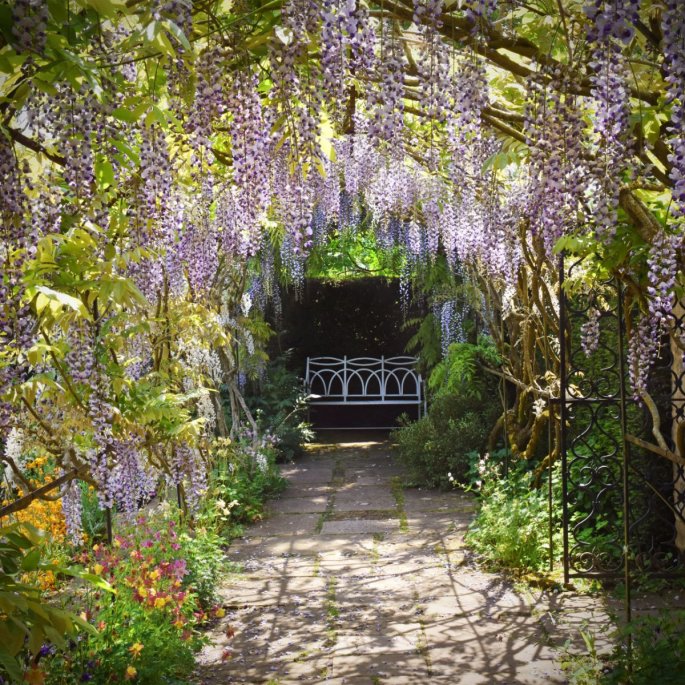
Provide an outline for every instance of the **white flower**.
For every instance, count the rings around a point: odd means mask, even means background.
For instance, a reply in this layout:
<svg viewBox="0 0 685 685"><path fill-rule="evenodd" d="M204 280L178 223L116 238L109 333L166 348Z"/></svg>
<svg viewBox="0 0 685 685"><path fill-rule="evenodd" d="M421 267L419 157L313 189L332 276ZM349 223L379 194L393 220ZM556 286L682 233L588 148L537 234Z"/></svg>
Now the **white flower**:
<svg viewBox="0 0 685 685"><path fill-rule="evenodd" d="M247 316L252 308L253 302L252 297L249 292L245 292L241 299L241 308L244 316Z"/></svg>
<svg viewBox="0 0 685 685"><path fill-rule="evenodd" d="M540 417L545 410L547 405L547 401L543 398L539 398L533 402L533 410L535 414L536 418L541 418Z"/></svg>
<svg viewBox="0 0 685 685"><path fill-rule="evenodd" d="M11 460L19 466L23 463L22 459L25 443L25 436L23 431L18 428L12 428L9 433L6 443L4 452L6 460Z"/></svg>
<svg viewBox="0 0 685 685"><path fill-rule="evenodd" d="M258 452L255 456L255 460L258 467L263 473L267 471L268 467L268 460L265 454Z"/></svg>

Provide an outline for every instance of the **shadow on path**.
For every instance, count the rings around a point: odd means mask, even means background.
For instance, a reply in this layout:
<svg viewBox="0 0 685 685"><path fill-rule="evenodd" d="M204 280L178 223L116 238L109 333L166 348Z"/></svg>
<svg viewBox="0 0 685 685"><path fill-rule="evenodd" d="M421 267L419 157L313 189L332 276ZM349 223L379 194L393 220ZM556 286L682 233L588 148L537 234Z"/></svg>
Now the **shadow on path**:
<svg viewBox="0 0 685 685"><path fill-rule="evenodd" d="M567 593L518 592L500 576L479 570L467 562L462 539L476 507L469 494L400 488L401 471L387 442L362 441L348 434L346 443L314 445L306 457L281 469L290 484L279 500L272 502L266 520L249 528L245 538L231 546L229 557L241 563L245 573L227 581L221 594L229 610L199 660L198 681L207 685L230 683L333 683L362 684L445 683L469 685L543 685L567 682L555 662L553 648L578 635L578 629L587 621L598 630L609 621L596 600Z"/></svg>

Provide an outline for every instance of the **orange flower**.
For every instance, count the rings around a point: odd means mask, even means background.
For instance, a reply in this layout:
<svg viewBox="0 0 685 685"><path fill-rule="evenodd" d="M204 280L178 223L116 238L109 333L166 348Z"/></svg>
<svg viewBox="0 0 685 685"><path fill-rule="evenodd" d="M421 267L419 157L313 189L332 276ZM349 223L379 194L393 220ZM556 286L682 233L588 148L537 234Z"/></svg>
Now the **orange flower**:
<svg viewBox="0 0 685 685"><path fill-rule="evenodd" d="M144 645L138 642L135 642L129 649L129 651L135 659L138 656L143 649Z"/></svg>
<svg viewBox="0 0 685 685"><path fill-rule="evenodd" d="M40 669L36 667L32 667L24 676L24 681L32 685L43 685L45 682L45 673Z"/></svg>
<svg viewBox="0 0 685 685"><path fill-rule="evenodd" d="M130 665L126 668L125 675L125 680L133 680L137 675L137 669Z"/></svg>

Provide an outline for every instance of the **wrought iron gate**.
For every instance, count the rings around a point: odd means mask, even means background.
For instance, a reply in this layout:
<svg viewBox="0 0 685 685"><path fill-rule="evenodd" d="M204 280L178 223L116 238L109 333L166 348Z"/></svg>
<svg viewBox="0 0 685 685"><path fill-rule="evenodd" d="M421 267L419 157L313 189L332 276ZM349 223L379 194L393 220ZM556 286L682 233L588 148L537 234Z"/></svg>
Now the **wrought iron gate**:
<svg viewBox="0 0 685 685"><path fill-rule="evenodd" d="M561 258L560 263L560 353L561 371L560 396L557 400L562 467L564 574L566 583L572 578L625 579L629 617L631 579L635 573L660 576L683 572L685 541L685 461L671 438L673 422L685 422L685 373L665 340L656 363L650 374L648 403L634 398L628 382L627 345L626 330L636 312L626 309L626 299L621 284L612 278L587 293L573 287L585 266L582 259L571 261ZM580 342L583 326L599 326L598 346L589 354ZM685 341L685 309L679 304L675 324ZM660 422L664 439L656 441L652 433L654 419Z"/></svg>

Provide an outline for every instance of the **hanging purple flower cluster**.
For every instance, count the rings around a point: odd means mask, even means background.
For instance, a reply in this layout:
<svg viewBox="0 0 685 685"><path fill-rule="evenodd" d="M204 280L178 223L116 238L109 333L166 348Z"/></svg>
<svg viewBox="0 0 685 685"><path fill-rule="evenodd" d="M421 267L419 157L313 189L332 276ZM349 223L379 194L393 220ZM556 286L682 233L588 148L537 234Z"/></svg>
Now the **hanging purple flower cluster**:
<svg viewBox="0 0 685 685"><path fill-rule="evenodd" d="M205 492L207 487L207 469L199 450L185 443L174 445L171 466L170 482L174 485L186 484L184 491L186 503L191 511L196 510L202 496Z"/></svg>
<svg viewBox="0 0 685 685"><path fill-rule="evenodd" d="M138 511L143 504L147 503L154 494L157 486L157 472L149 467L145 468L145 461L138 440L134 438L118 439L114 442L112 452L113 458L110 470L109 487L109 494L118 511L130 518Z"/></svg>
<svg viewBox="0 0 685 685"><path fill-rule="evenodd" d="M474 168L469 168L469 162L473 163L474 151L481 137L481 116L489 100L489 90L483 62L474 52L458 63L452 85L453 110L448 119L448 138L451 150L451 171L454 181L458 184L464 175L475 172Z"/></svg>
<svg viewBox="0 0 685 685"><path fill-rule="evenodd" d="M172 171L164 133L158 125L142 126L141 133L140 160L141 196L142 204L137 208L139 214L143 217L154 221L158 221L166 217L167 203L171 195L172 183Z"/></svg>
<svg viewBox="0 0 685 685"><path fill-rule="evenodd" d="M464 3L466 17L470 19L477 28L483 22L489 23L492 19L498 8L499 0L467 0Z"/></svg>
<svg viewBox="0 0 685 685"><path fill-rule="evenodd" d="M404 154L402 143L404 124L404 81L403 76L405 69L404 59L399 39L395 35L391 26L385 29L392 34L381 42L380 57L376 63L374 77L378 84L377 88L370 88L368 92L367 105L370 117L368 128L369 136L375 141L388 143L391 155L401 158Z"/></svg>
<svg viewBox="0 0 685 685"><path fill-rule="evenodd" d="M190 134L191 141L196 149L205 148L208 152L211 148L211 137L213 133L213 124L219 120L227 108L227 72L223 63L224 53L220 47L209 47L201 54L196 66L197 82L194 100L185 124L186 131Z"/></svg>
<svg viewBox="0 0 685 685"><path fill-rule="evenodd" d="M431 123L445 123L451 105L449 99L449 94L451 89L449 52L440 34L442 24L443 0L414 0L414 11L413 20L417 27L422 38L422 45L417 64L421 81L422 105Z"/></svg>
<svg viewBox="0 0 685 685"><path fill-rule="evenodd" d="M282 11L283 28L269 45L269 56L273 82L272 103L277 111L284 116L287 129L295 143L290 151L299 165L319 157L318 134L319 120L323 99L323 95L319 86L319 74L315 65L310 63L305 66L308 35L314 33L318 25L320 14L318 7L310 0L290 0L284 4ZM301 75L298 68L302 69Z"/></svg>
<svg viewBox="0 0 685 685"><path fill-rule="evenodd" d="M592 354L599 348L600 334L600 325L601 311L596 307L591 307L588 311L587 321L582 324L580 329L581 339L581 346L587 357Z"/></svg>
<svg viewBox="0 0 685 685"><path fill-rule="evenodd" d="M580 202L585 190L585 168L582 145L584 124L577 100L571 91L571 82L568 75L559 70L551 74L543 69L528 80L531 97L526 107L525 116L526 141L530 150L529 173L530 195L527 209L533 231L543 236L546 247L550 255L556 241L576 226Z"/></svg>
<svg viewBox="0 0 685 685"><path fill-rule="evenodd" d="M29 304L24 301L24 287L22 283L21 269L34 247L32 228L27 222L26 197L21 183L22 178L13 147L4 132L0 128L0 398L16 384L23 380L27 368L24 352L32 343L35 335ZM10 405L0 399L0 435L10 426Z"/></svg>
<svg viewBox="0 0 685 685"><path fill-rule="evenodd" d="M670 175L674 185L673 196L678 204L681 213L685 212L685 19L682 3L678 0L666 0L666 7L662 16L664 56L663 68L666 75L671 105L671 122L672 134L670 140L672 151L668 159L671 166Z"/></svg>
<svg viewBox="0 0 685 685"><path fill-rule="evenodd" d="M678 251L683 249L683 236L669 235L664 230L656 234L650 247L647 261L648 267L648 285L647 289L649 313L657 331L666 332L672 320L672 312L675 301L675 294L674 290L678 269Z"/></svg>
<svg viewBox="0 0 685 685"><path fill-rule="evenodd" d="M323 87L327 95L327 107L332 113L340 115L345 111L346 92L349 76L370 72L375 61L374 49L375 35L366 9L355 0L324 0L321 9L321 67Z"/></svg>
<svg viewBox="0 0 685 685"><path fill-rule="evenodd" d="M347 59L344 42L343 31L344 20L342 7L345 3L340 0L323 0L321 11L321 65L323 77L323 88L330 94L331 104L331 109L343 109L345 96L346 74L346 65Z"/></svg>
<svg viewBox="0 0 685 685"><path fill-rule="evenodd" d="M83 530L82 519L82 491L78 480L74 479L69 481L61 486L61 506L65 521L67 535L73 543L77 545L81 543Z"/></svg>
<svg viewBox="0 0 685 685"><path fill-rule="evenodd" d="M265 115L257 89L256 75L242 71L235 75L233 83L233 96L227 107L232 116L231 129L232 173L233 187L225 191L225 197L219 199L226 236L234 245L241 256L248 257L255 255L260 246L260 221L266 210L270 198L271 166L271 153L272 149L270 133L271 123Z"/></svg>
<svg viewBox="0 0 685 685"><path fill-rule="evenodd" d="M12 29L13 45L18 52L25 52L42 54L45 48L47 23L49 18L49 13L47 0L15 0L12 9L12 20L11 25Z"/></svg>
<svg viewBox="0 0 685 685"><path fill-rule="evenodd" d="M587 36L595 43L590 63L589 61L591 89L596 111L593 118L595 142L598 151L591 169L595 185L593 192L594 202L592 220L599 236L612 237L615 231L620 183L628 165L628 150L626 144L630 113L629 68L623 49L634 33L632 24L639 19L637 9L639 4L635 0L619 3L603 0L593 2L586 6L586 12L591 21Z"/></svg>
<svg viewBox="0 0 685 685"><path fill-rule="evenodd" d="M185 264L190 291L195 298L200 298L205 296L215 282L216 275L219 262L219 237L216 230L216 224L197 212L193 214L187 213L185 218L184 231L178 251L178 256Z"/></svg>
<svg viewBox="0 0 685 685"><path fill-rule="evenodd" d="M639 0L622 0L618 2L614 0L589 0L584 6L584 11L588 19L588 39L593 42L602 42L608 39L613 39L627 44L632 38L635 32L634 26L639 20Z"/></svg>
<svg viewBox="0 0 685 685"><path fill-rule="evenodd" d="M628 342L628 354L627 358L629 379L634 398L639 401L642 392L647 390L650 369L657 357L658 353L659 342L656 338L652 320L649 316L642 315L636 323Z"/></svg>
<svg viewBox="0 0 685 685"><path fill-rule="evenodd" d="M69 88L64 87L57 101L57 108L54 114L56 127L60 141L60 147L65 161L64 168L64 178L69 187L74 198L86 202L92 197L95 181L93 147L93 140L96 129L96 119L99 107L97 100L89 93L77 94Z"/></svg>
<svg viewBox="0 0 685 685"><path fill-rule="evenodd" d="M441 337L440 336L442 354L443 358L447 356L451 344L455 342L463 342L465 339L463 327L464 319L464 314L463 307L458 307L457 303L453 300L448 300L443 302L440 308L440 317L439 317Z"/></svg>

